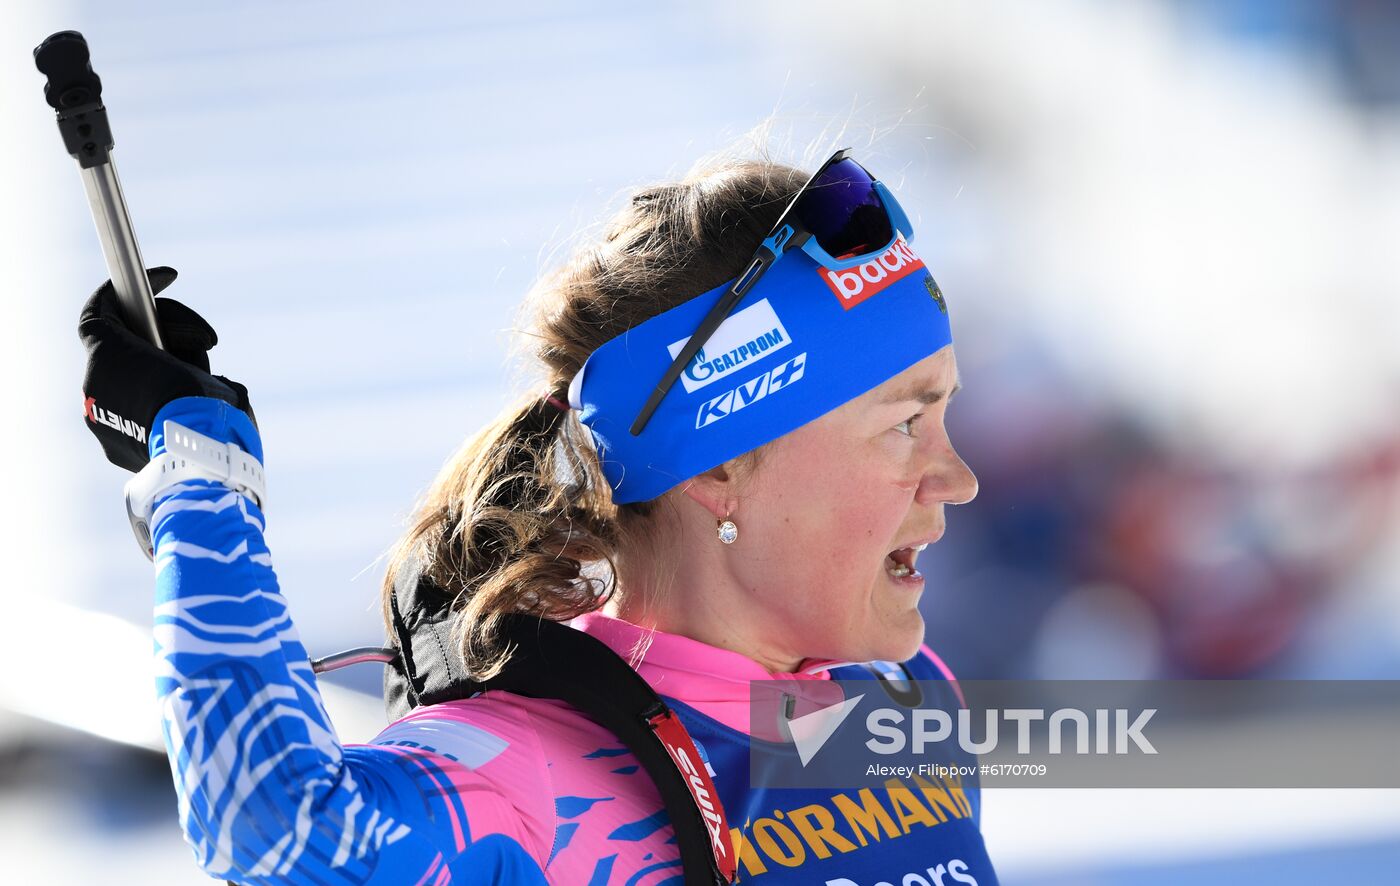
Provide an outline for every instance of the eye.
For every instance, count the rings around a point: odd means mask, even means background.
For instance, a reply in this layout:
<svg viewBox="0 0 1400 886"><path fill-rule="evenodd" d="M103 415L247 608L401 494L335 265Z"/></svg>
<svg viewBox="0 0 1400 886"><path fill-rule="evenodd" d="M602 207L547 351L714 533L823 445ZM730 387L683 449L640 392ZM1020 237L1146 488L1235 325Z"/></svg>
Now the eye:
<svg viewBox="0 0 1400 886"><path fill-rule="evenodd" d="M906 436L915 437L914 428L915 423L922 417L924 413L920 412L894 426L893 430Z"/></svg>

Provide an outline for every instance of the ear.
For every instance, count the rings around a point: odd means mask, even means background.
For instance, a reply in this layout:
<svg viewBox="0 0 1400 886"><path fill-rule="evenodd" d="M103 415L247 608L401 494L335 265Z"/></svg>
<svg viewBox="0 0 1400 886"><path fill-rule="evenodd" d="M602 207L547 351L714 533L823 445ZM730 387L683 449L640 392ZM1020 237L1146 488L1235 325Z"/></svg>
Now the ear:
<svg viewBox="0 0 1400 886"><path fill-rule="evenodd" d="M718 521L724 519L732 513L735 500L734 475L725 465L720 465L696 476L682 484L679 491L706 510Z"/></svg>

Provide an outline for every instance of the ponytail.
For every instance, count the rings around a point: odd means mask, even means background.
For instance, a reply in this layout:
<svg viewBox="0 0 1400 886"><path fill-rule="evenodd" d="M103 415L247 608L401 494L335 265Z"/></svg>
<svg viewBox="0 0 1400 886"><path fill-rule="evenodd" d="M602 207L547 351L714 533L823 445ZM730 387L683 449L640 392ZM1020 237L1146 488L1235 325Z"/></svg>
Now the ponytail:
<svg viewBox="0 0 1400 886"><path fill-rule="evenodd" d="M449 597L439 602L459 611L457 638L467 673L481 680L497 672L510 651L499 647L496 634L503 614L523 612L562 622L600 607L609 587L617 533L613 506L589 475L589 463L576 445L581 428L570 414L540 397L518 402L462 446L432 484L409 531L393 551L387 575L393 577L409 558L418 560L423 576ZM608 565L607 575L583 575L583 564L602 561ZM386 578L386 602L393 587Z"/></svg>

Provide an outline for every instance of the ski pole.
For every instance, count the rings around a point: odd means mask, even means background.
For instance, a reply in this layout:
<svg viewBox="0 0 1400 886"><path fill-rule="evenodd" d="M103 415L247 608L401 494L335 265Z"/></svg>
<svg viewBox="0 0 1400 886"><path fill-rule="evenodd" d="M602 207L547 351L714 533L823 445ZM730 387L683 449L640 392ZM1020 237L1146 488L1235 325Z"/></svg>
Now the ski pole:
<svg viewBox="0 0 1400 886"><path fill-rule="evenodd" d="M47 78L44 97L57 114L57 123L68 153L77 160L112 282L130 328L158 347L162 347L153 295L111 153L114 144L107 113L101 99L101 81L91 68L88 44L78 31L60 31L46 38L34 51L35 65Z"/></svg>
<svg viewBox="0 0 1400 886"><path fill-rule="evenodd" d="M162 349L153 295L111 153L114 144L107 112L101 100L101 81L91 67L89 49L84 37L77 31L60 31L48 37L34 50L35 64L46 77L45 98L57 113L57 123L68 153L77 160L114 289L131 328ZM389 663L397 653L388 647L360 647L313 660L313 669L319 674L362 662Z"/></svg>

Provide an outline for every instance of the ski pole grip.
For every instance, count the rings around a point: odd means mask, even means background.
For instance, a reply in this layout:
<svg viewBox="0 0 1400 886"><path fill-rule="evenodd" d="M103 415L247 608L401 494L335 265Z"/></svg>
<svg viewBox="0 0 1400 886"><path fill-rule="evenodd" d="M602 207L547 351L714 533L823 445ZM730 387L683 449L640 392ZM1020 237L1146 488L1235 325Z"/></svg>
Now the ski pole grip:
<svg viewBox="0 0 1400 886"><path fill-rule="evenodd" d="M57 113L59 126L67 151L86 169L108 161L113 140L105 108L101 101L101 80L91 68L89 49L85 39L78 31L60 31L45 39L34 51L35 65L47 78L44 91L46 100Z"/></svg>
<svg viewBox="0 0 1400 886"><path fill-rule="evenodd" d="M92 69L88 43L80 33L72 30L53 33L34 49L35 66L46 76L45 99L57 114L57 122L67 152L77 160L113 286L130 329L163 349L153 294L111 154L114 143L107 112L101 98L101 80Z"/></svg>

